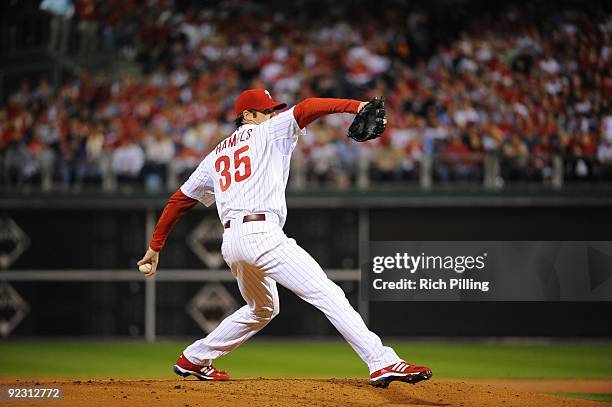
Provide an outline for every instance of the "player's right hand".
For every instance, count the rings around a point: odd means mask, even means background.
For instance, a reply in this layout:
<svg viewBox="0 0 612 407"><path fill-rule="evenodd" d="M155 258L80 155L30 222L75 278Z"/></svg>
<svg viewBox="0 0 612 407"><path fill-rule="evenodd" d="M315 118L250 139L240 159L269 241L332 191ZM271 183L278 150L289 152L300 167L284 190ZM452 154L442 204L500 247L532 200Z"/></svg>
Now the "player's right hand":
<svg viewBox="0 0 612 407"><path fill-rule="evenodd" d="M154 275L156 271L159 259L159 252L155 251L149 247L143 258L137 262L138 267L145 264L151 264L151 270L147 272L142 273L147 277Z"/></svg>

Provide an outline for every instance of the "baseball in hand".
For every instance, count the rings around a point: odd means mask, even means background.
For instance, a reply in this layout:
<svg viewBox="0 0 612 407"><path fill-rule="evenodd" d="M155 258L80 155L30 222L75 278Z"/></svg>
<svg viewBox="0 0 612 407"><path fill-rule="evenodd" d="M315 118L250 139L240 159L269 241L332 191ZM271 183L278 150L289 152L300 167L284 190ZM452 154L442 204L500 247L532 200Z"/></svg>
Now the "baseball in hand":
<svg viewBox="0 0 612 407"><path fill-rule="evenodd" d="M147 273L151 271L152 269L152 265L148 263L144 264L139 266L139 271L143 273Z"/></svg>

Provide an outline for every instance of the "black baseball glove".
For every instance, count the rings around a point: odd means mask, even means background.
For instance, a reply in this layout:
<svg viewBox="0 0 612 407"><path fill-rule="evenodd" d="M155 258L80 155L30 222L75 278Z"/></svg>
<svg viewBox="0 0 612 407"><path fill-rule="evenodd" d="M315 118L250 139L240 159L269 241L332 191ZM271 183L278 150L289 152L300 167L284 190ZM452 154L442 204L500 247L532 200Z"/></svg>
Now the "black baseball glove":
<svg viewBox="0 0 612 407"><path fill-rule="evenodd" d="M348 130L348 137L354 139L355 141L362 142L380 137L384 131L387 122L383 98L376 98L369 101L355 117Z"/></svg>

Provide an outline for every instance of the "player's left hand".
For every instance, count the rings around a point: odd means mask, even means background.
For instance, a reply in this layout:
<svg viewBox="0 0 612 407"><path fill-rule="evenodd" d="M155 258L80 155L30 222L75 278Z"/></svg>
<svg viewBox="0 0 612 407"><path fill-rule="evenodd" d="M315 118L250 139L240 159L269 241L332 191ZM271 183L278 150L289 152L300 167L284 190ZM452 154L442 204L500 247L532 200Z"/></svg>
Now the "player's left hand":
<svg viewBox="0 0 612 407"><path fill-rule="evenodd" d="M139 267L149 263L152 268L148 271L142 273L147 277L154 275L156 271L159 259L159 252L155 251L149 247L143 258L136 263Z"/></svg>
<svg viewBox="0 0 612 407"><path fill-rule="evenodd" d="M358 142L362 142L380 137L384 131L387 121L383 98L376 98L366 102L361 102L358 109L358 112L348 130L347 136Z"/></svg>

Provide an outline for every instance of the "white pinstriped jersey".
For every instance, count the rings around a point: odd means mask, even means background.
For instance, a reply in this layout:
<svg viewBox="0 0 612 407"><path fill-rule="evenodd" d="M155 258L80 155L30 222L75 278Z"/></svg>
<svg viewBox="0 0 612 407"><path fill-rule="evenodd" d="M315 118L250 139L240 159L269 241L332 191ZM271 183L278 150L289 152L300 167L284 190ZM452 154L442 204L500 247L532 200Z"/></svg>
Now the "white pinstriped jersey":
<svg viewBox="0 0 612 407"><path fill-rule="evenodd" d="M273 213L277 215L281 228L285 223L287 211L285 197L285 190L289 174L291 156L301 131L295 119L291 108L259 125L246 124L240 127L230 136L217 145L203 160L180 189L184 194L209 206L216 200L218 213L222 224L231 219L240 219L243 215L262 213Z"/></svg>

